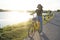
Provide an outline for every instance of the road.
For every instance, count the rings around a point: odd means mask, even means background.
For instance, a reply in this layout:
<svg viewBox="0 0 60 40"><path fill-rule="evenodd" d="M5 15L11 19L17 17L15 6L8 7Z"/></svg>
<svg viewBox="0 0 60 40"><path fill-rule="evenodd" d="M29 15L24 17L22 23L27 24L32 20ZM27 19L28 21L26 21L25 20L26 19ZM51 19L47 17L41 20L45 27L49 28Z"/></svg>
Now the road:
<svg viewBox="0 0 60 40"><path fill-rule="evenodd" d="M33 40L42 40L40 39L45 40L60 40L60 12L54 12L54 14L55 14L53 19L50 20L47 24L43 25L43 31L40 35L41 35L40 37L38 31L37 33L36 31L35 34L33 38L35 39ZM27 40L29 40L28 38Z"/></svg>
<svg viewBox="0 0 60 40"><path fill-rule="evenodd" d="M43 40L60 40L60 13L58 12L54 12L55 15L53 19L45 25L43 25L43 31L42 35L41 35Z"/></svg>

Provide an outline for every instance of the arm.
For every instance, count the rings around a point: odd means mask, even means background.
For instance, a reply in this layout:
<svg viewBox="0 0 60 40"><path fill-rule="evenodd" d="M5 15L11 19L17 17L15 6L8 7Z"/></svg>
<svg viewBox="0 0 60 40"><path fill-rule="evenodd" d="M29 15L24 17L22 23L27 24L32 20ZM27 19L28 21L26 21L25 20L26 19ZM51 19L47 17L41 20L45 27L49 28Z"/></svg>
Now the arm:
<svg viewBox="0 0 60 40"><path fill-rule="evenodd" d="M30 14L32 15L38 12L38 9L35 10L35 11Z"/></svg>
<svg viewBox="0 0 60 40"><path fill-rule="evenodd" d="M35 11L30 14L31 15L35 14L35 13Z"/></svg>

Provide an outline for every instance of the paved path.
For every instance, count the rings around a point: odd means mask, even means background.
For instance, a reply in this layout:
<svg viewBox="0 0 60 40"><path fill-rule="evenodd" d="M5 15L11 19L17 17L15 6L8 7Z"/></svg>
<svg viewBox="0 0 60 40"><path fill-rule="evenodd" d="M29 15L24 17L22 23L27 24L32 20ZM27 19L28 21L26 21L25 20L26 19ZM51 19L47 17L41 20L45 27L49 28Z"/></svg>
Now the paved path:
<svg viewBox="0 0 60 40"><path fill-rule="evenodd" d="M42 38L45 40L60 40L60 13L55 12L55 16L50 22L45 25L43 25L43 33Z"/></svg>
<svg viewBox="0 0 60 40"><path fill-rule="evenodd" d="M38 31L36 31L33 36L32 38L28 37L25 39L23 40L41 40L41 39L40 35Z"/></svg>
<svg viewBox="0 0 60 40"><path fill-rule="evenodd" d="M38 32L35 33L34 40L42 40L40 39L45 40L60 40L60 13L54 12L55 14L54 18L49 22L45 25L43 25L43 32L41 33L41 37L40 37ZM29 39L28 38L28 40L29 40Z"/></svg>

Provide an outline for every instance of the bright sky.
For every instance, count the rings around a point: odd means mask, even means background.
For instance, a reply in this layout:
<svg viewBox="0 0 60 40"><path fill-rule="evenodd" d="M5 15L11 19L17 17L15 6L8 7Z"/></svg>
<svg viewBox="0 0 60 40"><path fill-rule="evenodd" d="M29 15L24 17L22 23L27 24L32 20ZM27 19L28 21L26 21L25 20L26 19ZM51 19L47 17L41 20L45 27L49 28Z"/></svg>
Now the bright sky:
<svg viewBox="0 0 60 40"><path fill-rule="evenodd" d="M43 5L43 9L46 10L55 10L60 9L60 0L0 0L0 9L4 9L17 10L32 10L30 9L35 10L37 5L38 4L42 4Z"/></svg>

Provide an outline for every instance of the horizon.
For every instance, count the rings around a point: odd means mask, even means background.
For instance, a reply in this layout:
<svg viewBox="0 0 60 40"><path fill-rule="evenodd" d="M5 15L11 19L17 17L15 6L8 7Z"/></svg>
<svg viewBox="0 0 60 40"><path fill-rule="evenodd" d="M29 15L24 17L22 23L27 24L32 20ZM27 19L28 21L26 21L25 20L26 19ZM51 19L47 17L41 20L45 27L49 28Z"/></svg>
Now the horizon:
<svg viewBox="0 0 60 40"><path fill-rule="evenodd" d="M59 6L60 1L59 3L60 0L45 0L47 1L43 0L0 0L0 9L2 9L6 10L4 9L9 10L35 10L38 4L42 4L43 8L43 10L55 10L60 9L60 4ZM53 4L53 2L54 2L54 3Z"/></svg>

